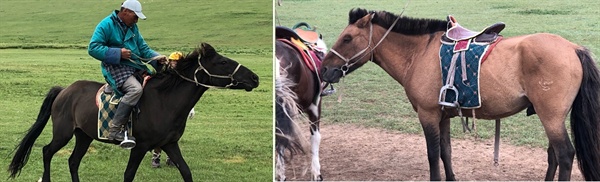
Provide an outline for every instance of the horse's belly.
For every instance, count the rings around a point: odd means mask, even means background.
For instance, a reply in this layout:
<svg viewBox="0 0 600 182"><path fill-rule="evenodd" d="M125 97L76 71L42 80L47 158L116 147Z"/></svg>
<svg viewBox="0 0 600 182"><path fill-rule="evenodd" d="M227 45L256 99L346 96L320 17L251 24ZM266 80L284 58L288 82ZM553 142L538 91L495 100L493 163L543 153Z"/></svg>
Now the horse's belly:
<svg viewBox="0 0 600 182"><path fill-rule="evenodd" d="M506 98L506 100L494 100L482 101L482 106L475 110L475 117L483 119L498 119L510 116L515 114L527 108L530 104L528 100L524 97L517 98Z"/></svg>
<svg viewBox="0 0 600 182"><path fill-rule="evenodd" d="M528 107L530 103L523 88L519 82L516 74L508 74L513 71L507 70L504 74L490 75L485 72L482 72L482 78L480 78L481 107L475 110L476 118L487 119L497 119L510 116L519 112Z"/></svg>

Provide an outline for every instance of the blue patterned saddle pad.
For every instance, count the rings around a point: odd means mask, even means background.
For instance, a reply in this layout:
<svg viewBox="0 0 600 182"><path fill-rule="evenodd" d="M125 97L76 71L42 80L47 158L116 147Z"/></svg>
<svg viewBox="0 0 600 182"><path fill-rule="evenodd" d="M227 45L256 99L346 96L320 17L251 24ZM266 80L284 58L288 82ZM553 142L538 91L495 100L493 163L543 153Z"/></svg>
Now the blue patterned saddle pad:
<svg viewBox="0 0 600 182"><path fill-rule="evenodd" d="M107 85L106 84L100 88L96 95L96 104L99 108L98 113L98 138L106 140L108 139L109 132L108 130L109 126L109 122L112 122L112 118L114 117L120 98L113 99L111 98L116 94L107 94L103 91ZM132 128L132 122L128 122L127 126L128 136L132 136L133 131Z"/></svg>
<svg viewBox="0 0 600 182"><path fill-rule="evenodd" d="M455 70L453 86L458 90L458 102L461 108L472 109L481 107L481 101L479 85L479 76L482 59L488 50L490 44L474 43L469 41L466 45L462 45L462 50L456 50L455 47L457 43L451 43L442 41L442 45L440 49L440 60L442 75L442 84L445 85L448 77L448 72L451 67L455 67ZM465 54L465 70L466 80L463 80L463 72L461 56L459 55L455 65L451 65L451 61L454 54ZM454 103L456 100L456 93L452 91L447 91L445 95L441 101L445 102Z"/></svg>

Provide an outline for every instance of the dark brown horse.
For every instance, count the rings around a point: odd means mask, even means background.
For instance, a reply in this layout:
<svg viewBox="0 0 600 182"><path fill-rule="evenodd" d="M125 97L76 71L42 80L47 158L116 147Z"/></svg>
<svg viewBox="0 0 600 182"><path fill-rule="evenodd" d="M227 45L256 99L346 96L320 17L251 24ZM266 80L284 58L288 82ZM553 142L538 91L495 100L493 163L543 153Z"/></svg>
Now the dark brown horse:
<svg viewBox="0 0 600 182"><path fill-rule="evenodd" d="M137 145L131 150L128 164L124 174L124 181L133 181L136 172L146 152L158 147L165 151L176 165L185 181L192 181L192 175L188 166L182 157L178 143L185 129L187 114L209 87L214 87L251 90L258 86L258 76L247 68L234 61L218 54L210 44L203 43L200 47L178 62L176 68L168 70L155 76L147 82L141 99L138 105L140 111L137 118L133 122L133 134L137 141ZM52 141L42 149L43 155L44 171L41 181L50 181L50 163L54 154L68 143L75 134L76 140L75 148L69 159L69 165L72 181L79 181L78 168L81 160L94 139L102 142L118 144L118 142L98 139L97 129L98 115L98 108L95 103L95 94L104 83L92 81L77 81L66 88L56 87L52 88L47 95L42 105L37 119L18 146L9 168L11 178L15 178L26 163L34 143L51 117L53 124L53 132Z"/></svg>
<svg viewBox="0 0 600 182"><path fill-rule="evenodd" d="M599 72L588 50L559 36L545 33L541 33L507 38L499 42L481 67L480 80L482 106L474 110L475 115L482 119L498 119L515 114L532 105L540 119L549 140L548 155L548 169L545 180L553 180L558 166L558 180L570 180L573 159L576 153L580 169L586 180L600 180L600 79ZM442 83L439 52L441 44L440 39L447 29L449 21L402 17L383 11L369 11L362 9L354 9L349 12L349 24L342 32L330 51L338 54L327 54L323 63L322 73L324 81L335 83L342 77L362 66L370 60L378 65L403 86L423 128L426 139L431 180L441 180L439 162L440 157L443 163L447 180L455 180L451 163L450 118L457 116L457 109L442 110L438 102L438 97ZM575 147L571 144L565 125L565 119L571 110L571 126ZM473 117L470 110L462 110L466 117Z"/></svg>
<svg viewBox="0 0 600 182"><path fill-rule="evenodd" d="M321 82L317 72L310 70L308 65L303 61L303 57L295 48L279 39L278 39L275 46L277 63L278 65L279 73L286 73L278 81L287 80L284 82L290 82L285 84L293 93L289 93L295 96L295 102L299 107L301 112L306 114L310 120L311 146L312 159L311 166L311 178L314 180L322 180L320 169L319 148L321 137L319 127L321 108ZM276 141L276 148L278 157L283 157L283 153L286 147L286 146ZM280 122L284 122L288 121L285 115L281 115L282 119L278 119L276 125L280 125ZM326 49L322 40L316 45ZM280 28L276 28L276 34L282 35L279 29ZM280 180L284 180L285 177L280 176ZM285 126L294 126L293 124L289 125L285 123ZM286 108L282 106L281 111ZM276 159L283 162L281 158ZM279 98L284 98L280 96Z"/></svg>

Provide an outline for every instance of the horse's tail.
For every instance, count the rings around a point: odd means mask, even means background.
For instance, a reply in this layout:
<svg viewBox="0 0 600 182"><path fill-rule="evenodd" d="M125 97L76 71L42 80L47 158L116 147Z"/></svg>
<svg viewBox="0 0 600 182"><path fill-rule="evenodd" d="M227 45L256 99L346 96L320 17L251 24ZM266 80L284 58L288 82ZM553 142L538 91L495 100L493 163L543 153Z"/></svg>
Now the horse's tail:
<svg viewBox="0 0 600 182"><path fill-rule="evenodd" d="M596 181L600 180L600 72L596 66L589 50L582 48L575 50L582 64L583 72L583 77L581 86L572 106L571 117L571 126L573 138L575 144L576 154L581 172L586 180Z"/></svg>
<svg viewBox="0 0 600 182"><path fill-rule="evenodd" d="M285 69L279 69L276 78L276 152L282 156L286 149L290 151L290 159L295 154L299 152L304 153L302 142L302 136L298 130L296 120L301 119L300 114L300 110L298 105L296 102L297 96L290 88L295 84L287 78L287 73Z"/></svg>
<svg viewBox="0 0 600 182"><path fill-rule="evenodd" d="M32 148L35 141L39 136L50 118L52 105L55 99L58 95L63 89L63 88L56 86L51 88L43 102L39 113L36 121L29 129L27 133L22 140L18 146L15 147L16 151L11 163L10 164L8 170L10 173L10 178L15 178L19 174L21 170L26 164Z"/></svg>

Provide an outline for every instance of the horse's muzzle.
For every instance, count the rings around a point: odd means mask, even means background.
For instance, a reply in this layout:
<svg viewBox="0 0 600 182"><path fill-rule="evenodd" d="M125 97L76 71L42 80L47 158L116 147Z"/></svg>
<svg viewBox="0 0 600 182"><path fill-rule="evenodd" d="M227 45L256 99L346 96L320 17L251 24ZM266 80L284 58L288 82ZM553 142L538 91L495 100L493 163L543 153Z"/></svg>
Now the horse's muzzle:
<svg viewBox="0 0 600 182"><path fill-rule="evenodd" d="M330 83L338 83L341 77L343 72L338 68L333 68L324 66L321 70L321 74L323 79L323 81Z"/></svg>
<svg viewBox="0 0 600 182"><path fill-rule="evenodd" d="M247 91L251 91L255 88L259 86L259 79L258 75L254 74L253 73L251 77L252 83L247 85L250 85L244 89Z"/></svg>

